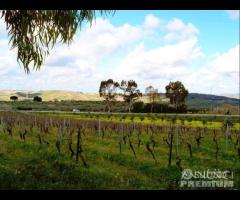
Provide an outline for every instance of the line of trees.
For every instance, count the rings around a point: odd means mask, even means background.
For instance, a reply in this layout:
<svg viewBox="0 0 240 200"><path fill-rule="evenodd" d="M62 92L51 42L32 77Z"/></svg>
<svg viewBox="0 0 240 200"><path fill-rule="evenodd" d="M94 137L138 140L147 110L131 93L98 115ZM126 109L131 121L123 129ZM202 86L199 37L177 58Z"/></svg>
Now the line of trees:
<svg viewBox="0 0 240 200"><path fill-rule="evenodd" d="M99 89L99 95L104 98L108 112L112 112L111 111L112 106L116 100L117 102L117 97L122 97L124 101L127 105L128 112L130 112L133 108L134 103L141 97L142 97L142 93L140 91L137 87L138 87L137 83L133 80L125 81L127 80L122 80L120 84L112 79L107 80L102 80ZM188 91L180 81L170 82L165 88L166 91L165 96L170 99L170 104L173 105L174 111L181 111L186 110L185 100L188 95ZM157 89L152 86L148 86L145 90L145 93L148 98L150 106L150 112L153 112L154 107L159 107L160 98L160 94Z"/></svg>
<svg viewBox="0 0 240 200"><path fill-rule="evenodd" d="M161 101L160 100L160 93L158 93L158 89L156 89L152 86L148 86L147 88L146 86L145 93L147 95L151 106L150 111L152 114L154 106L157 102Z"/></svg>
<svg viewBox="0 0 240 200"><path fill-rule="evenodd" d="M130 80L128 81L122 80L120 85L119 83L112 80L113 79L107 79L109 80L102 81L100 85L99 92L100 97L103 97L106 103L106 106L108 110L108 112L111 112L111 107L115 101L116 101L119 96L123 97L123 99L127 104L128 113L129 112L131 112L132 107L134 103L138 98L142 96L142 94L138 88L137 90L138 85L137 84L134 80Z"/></svg>
<svg viewBox="0 0 240 200"><path fill-rule="evenodd" d="M34 96L33 99L33 101L38 102L42 102L42 98L38 96ZM10 100L14 101L14 102L18 100L18 97L16 96L10 96Z"/></svg>
<svg viewBox="0 0 240 200"><path fill-rule="evenodd" d="M188 91L180 81L175 81L177 82L170 82L165 88L166 92L165 93L166 98L169 98L171 106L172 104L174 109L168 108L168 110L170 109L172 113L173 111L180 112L186 111L187 107L186 108L185 100L188 95L189 92ZM157 109L166 110L166 106L162 105L159 105L160 99L160 94L158 91L158 89L156 89L152 86L148 86L145 90L145 92L148 98L150 105L150 110L151 114L153 112L153 108L157 106Z"/></svg>

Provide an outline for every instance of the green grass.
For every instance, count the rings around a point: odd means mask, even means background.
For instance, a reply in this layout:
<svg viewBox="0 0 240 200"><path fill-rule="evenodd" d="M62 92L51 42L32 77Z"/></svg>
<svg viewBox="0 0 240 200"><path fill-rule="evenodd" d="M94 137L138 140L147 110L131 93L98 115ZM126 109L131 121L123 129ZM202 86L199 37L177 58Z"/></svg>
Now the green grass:
<svg viewBox="0 0 240 200"><path fill-rule="evenodd" d="M90 120L95 119L93 120L98 120L111 122L115 122L136 123L163 125L169 126L169 125L173 124L171 119L176 116L176 121L173 123L176 125L182 125L190 127L198 127L203 128L205 127L213 129L216 128L222 128L224 119L228 118L232 121L234 122L233 125L232 129L240 130L240 121L239 115L234 116L218 115L199 115L195 114L193 115L181 114L175 115L177 114L131 114L127 115L121 114L102 114L86 113L64 114L48 113L47 115L51 117L61 117L75 119ZM215 118L215 120L212 120L208 121L209 119L210 118ZM203 123L203 120L205 120L206 124ZM189 116L191 116L191 120L189 120ZM144 120L141 120L142 117L144 117ZM122 117L123 116L126 118L122 119ZM45 112L44 115L46 114Z"/></svg>
<svg viewBox="0 0 240 200"><path fill-rule="evenodd" d="M15 127L14 132L12 137L3 132L2 126L0 126L0 189L180 189L179 184L181 176L181 171L176 165L176 145L173 148L173 155L172 166L168 167L168 145L163 141L163 137L168 137L166 132L160 133L154 137L157 143L154 152L158 162L156 165L145 145L149 141L150 136L143 132L141 136L142 144L138 149L136 135L132 135L132 141L134 145L136 153L136 159L134 156L128 144L124 145L121 155L119 151L119 135L108 131L103 138L97 133L92 133L88 129L82 139L83 145L83 154L89 167L87 168L83 166L82 162L76 163L74 158L70 159L70 153L67 147L67 136L63 140L62 151L59 155L55 146L55 142L57 137L57 132L56 128L51 128L50 133L44 135L44 139L48 141L51 145L43 144L39 144L37 136L38 131L35 127L32 132L27 135L26 142L21 141L17 131L22 127ZM230 170L234 172L234 187L240 189L240 160L235 149L233 144L229 142L227 149L224 137L220 134L218 139L220 150L217 161L215 158L214 149L211 132L204 133L204 138L199 148L197 147L193 133L187 133L182 137L193 144L193 158L189 158L189 153L186 145L182 144L179 147L179 155L181 159L181 164L184 169L189 168L193 170L204 170L211 169ZM74 151L76 147L76 131L73 142ZM194 121L190 123L198 124ZM173 143L176 144L176 138Z"/></svg>

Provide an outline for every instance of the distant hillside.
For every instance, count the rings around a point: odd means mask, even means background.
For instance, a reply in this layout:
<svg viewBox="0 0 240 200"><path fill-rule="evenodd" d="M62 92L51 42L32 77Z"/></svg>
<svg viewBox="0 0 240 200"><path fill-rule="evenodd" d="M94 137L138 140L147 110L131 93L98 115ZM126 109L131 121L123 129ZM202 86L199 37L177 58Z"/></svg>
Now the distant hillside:
<svg viewBox="0 0 240 200"><path fill-rule="evenodd" d="M47 91L40 91L38 92L42 94L40 96L42 97L44 101L50 101L59 100L57 101L66 100L73 100L90 101L100 101L102 100L97 93L86 93L71 91L52 90L51 90Z"/></svg>
<svg viewBox="0 0 240 200"><path fill-rule="evenodd" d="M233 98L240 99L240 94L230 94L226 93L224 94L219 95L221 96L225 96L226 97Z"/></svg>
<svg viewBox="0 0 240 200"><path fill-rule="evenodd" d="M85 93L72 91L54 90L39 91L37 92L23 90L19 91L15 90L11 91L5 90L1 90L0 93L0 101L10 101L10 96L14 96L12 95L18 96L19 100L24 100L33 98L34 96L38 96L42 97L43 101L52 101L59 100L57 101L66 100L73 100L92 101L100 101L102 100L97 93Z"/></svg>
<svg viewBox="0 0 240 200"><path fill-rule="evenodd" d="M24 90L0 90L0 101L10 101L10 96L14 95L18 96L19 100L31 99L35 96L41 96L44 102L45 101L52 101L59 100L57 101L66 100L70 100L93 101L101 101L104 99L100 97L98 93L85 93L73 91L54 90L38 91L36 92ZM203 108L220 107L223 105L239 106L240 104L240 100L235 98L231 98L224 96L211 95L207 94L190 93L188 97L186 102L189 108ZM166 102L167 100L164 96L164 94L161 94L161 100L162 102ZM148 102L147 97L143 96L140 100L144 102ZM121 101L121 98L117 99Z"/></svg>
<svg viewBox="0 0 240 200"><path fill-rule="evenodd" d="M191 93L188 96L187 100L186 102L189 108L203 108L220 107L225 104L235 106L239 106L240 104L240 100L235 98L231 98L223 96L211 95L207 94Z"/></svg>
<svg viewBox="0 0 240 200"><path fill-rule="evenodd" d="M10 96L17 96L19 100L24 100L31 99L35 96L39 96L42 97L43 101L53 101L58 100L56 101L67 100L86 101L101 101L104 99L100 97L98 93L86 93L73 91L55 90L49 90L33 92L34 91L20 90L0 90L0 101L10 101ZM141 97L141 101L146 102L148 101L146 96ZM117 99L118 101L122 101L122 97L118 97Z"/></svg>
<svg viewBox="0 0 240 200"><path fill-rule="evenodd" d="M26 98L27 94L31 93L34 91L26 90L0 90L0 101L8 101L10 100L10 96L18 96L19 100L27 99Z"/></svg>

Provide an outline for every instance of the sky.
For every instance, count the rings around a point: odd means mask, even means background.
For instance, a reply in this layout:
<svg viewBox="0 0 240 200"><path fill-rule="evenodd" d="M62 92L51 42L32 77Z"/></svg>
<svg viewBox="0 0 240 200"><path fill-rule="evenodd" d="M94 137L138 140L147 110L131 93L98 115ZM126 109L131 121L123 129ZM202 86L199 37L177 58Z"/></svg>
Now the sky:
<svg viewBox="0 0 240 200"><path fill-rule="evenodd" d="M86 92L97 92L101 81L111 78L116 81L127 80L135 80L143 93L146 87L150 85L165 93L165 86L171 81L181 81L190 92L212 94L230 94L239 93L239 11L209 10L205 11L197 10L192 11L188 10L133 10L117 10L114 15L106 16L98 15L92 26L86 24L77 32L72 43L69 47L65 44L57 44L46 59L40 71L32 71L27 75L16 60L16 49L11 50L5 24L1 18L0 21L0 90L68 90Z"/></svg>

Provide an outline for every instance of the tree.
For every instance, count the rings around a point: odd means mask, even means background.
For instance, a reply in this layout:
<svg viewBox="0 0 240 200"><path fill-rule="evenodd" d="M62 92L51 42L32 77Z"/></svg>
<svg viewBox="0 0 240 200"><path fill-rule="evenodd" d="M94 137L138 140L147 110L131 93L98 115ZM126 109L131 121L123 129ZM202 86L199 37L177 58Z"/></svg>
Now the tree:
<svg viewBox="0 0 240 200"><path fill-rule="evenodd" d="M160 94L158 93L158 89L154 89L154 87L152 86L148 86L147 88L146 86L145 93L147 94L149 101L151 105L151 113L153 112L153 108L155 103L160 100Z"/></svg>
<svg viewBox="0 0 240 200"><path fill-rule="evenodd" d="M109 112L111 111L111 107L114 101L115 103L116 99L116 98L118 94L117 95L117 90L119 87L119 83L117 82L115 82L111 79L109 79L105 81L101 81L100 87L99 89L99 93L100 97L103 97L105 99L106 105L108 109L108 113Z"/></svg>
<svg viewBox="0 0 240 200"><path fill-rule="evenodd" d="M38 96L35 96L33 99L33 101L40 102L42 102L42 98Z"/></svg>
<svg viewBox="0 0 240 200"><path fill-rule="evenodd" d="M32 65L34 69L39 70L46 56L49 55L49 51L58 41L69 44L72 41L77 29L82 27L81 26L84 21L92 23L93 19L95 19L96 14L96 10L2 10L0 13L0 17L5 21L8 33L10 37L10 41L12 48L17 48L17 61L23 65L25 72L29 73L30 71L29 66ZM110 13L113 11L100 10L101 15Z"/></svg>
<svg viewBox="0 0 240 200"><path fill-rule="evenodd" d="M171 82L165 87L166 91L166 97L170 99L170 103L173 104L176 110L182 107L184 107L185 103L185 98L187 97L188 93L188 91L180 81L175 81L177 82Z"/></svg>
<svg viewBox="0 0 240 200"><path fill-rule="evenodd" d="M121 85L120 87L123 92L122 95L124 100L128 105L128 110L130 113L134 102L140 97L142 96L142 94L138 88L137 90L137 84L134 80L130 80L128 81L122 80Z"/></svg>
<svg viewBox="0 0 240 200"><path fill-rule="evenodd" d="M10 99L11 100L15 101L19 99L18 98L17 96L11 96Z"/></svg>

